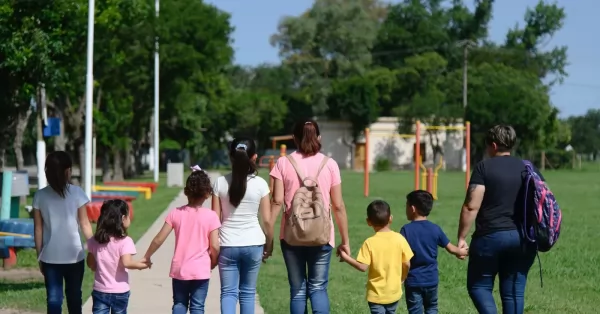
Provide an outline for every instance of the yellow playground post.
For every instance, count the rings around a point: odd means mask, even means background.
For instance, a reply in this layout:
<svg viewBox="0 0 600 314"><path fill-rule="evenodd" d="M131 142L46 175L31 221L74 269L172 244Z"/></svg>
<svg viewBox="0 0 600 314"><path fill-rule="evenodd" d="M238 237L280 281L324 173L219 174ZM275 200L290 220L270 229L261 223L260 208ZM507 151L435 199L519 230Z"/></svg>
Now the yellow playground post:
<svg viewBox="0 0 600 314"><path fill-rule="evenodd" d="M438 198L438 173L441 168L442 168L443 164L443 156L441 156L440 159L439 163L435 168L433 172L433 176L432 193L434 199L437 200Z"/></svg>
<svg viewBox="0 0 600 314"><path fill-rule="evenodd" d="M145 199L151 199L151 188L147 187L134 187L112 186L100 186L96 185L92 187L94 192L99 191L129 191L138 192L144 194Z"/></svg>

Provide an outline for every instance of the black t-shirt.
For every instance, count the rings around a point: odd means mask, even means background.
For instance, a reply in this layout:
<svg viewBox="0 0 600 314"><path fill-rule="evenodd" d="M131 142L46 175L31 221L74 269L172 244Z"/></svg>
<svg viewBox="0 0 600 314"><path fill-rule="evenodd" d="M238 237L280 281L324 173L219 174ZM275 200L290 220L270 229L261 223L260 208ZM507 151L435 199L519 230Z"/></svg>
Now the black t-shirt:
<svg viewBox="0 0 600 314"><path fill-rule="evenodd" d="M523 198L523 184L525 172L525 166L522 159L511 156L499 156L484 160L478 163L474 169L471 176L469 185L485 185L485 191L482 203L476 219L476 226L473 237L481 236L498 231L512 230L517 229L517 215L521 212L524 205ZM544 180L538 170L534 169L540 176Z"/></svg>

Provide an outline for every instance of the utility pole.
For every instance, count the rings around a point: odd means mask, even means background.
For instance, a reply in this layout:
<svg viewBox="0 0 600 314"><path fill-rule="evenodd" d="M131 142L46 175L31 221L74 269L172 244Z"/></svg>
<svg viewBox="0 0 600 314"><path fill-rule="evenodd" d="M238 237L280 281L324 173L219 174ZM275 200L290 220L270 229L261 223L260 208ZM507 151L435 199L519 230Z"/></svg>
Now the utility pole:
<svg viewBox="0 0 600 314"><path fill-rule="evenodd" d="M467 125L466 124L466 112L468 104L468 52L469 48L470 48L476 44L472 41L467 39L467 40L458 41L458 45L463 47L463 116L463 124ZM466 150L466 128L463 132L463 145L462 156L461 160L463 161L463 166L462 164L463 171L466 171L466 155L467 157Z"/></svg>

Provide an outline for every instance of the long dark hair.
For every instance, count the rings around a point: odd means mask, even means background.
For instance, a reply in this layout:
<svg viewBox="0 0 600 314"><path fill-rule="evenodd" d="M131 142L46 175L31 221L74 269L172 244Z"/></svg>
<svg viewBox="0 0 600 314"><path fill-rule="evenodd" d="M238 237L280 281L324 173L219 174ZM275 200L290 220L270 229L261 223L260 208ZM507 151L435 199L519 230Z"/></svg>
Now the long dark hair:
<svg viewBox="0 0 600 314"><path fill-rule="evenodd" d="M294 139L297 145L298 152L305 156L313 156L320 152L321 148L321 144L319 140L320 132L318 124L313 120L309 119L305 119L299 121L294 125L293 132Z"/></svg>
<svg viewBox="0 0 600 314"><path fill-rule="evenodd" d="M45 166L45 172L48 184L60 197L65 198L68 191L69 182L69 178L67 174L67 171L72 168L72 160L70 156L67 152L63 151L56 151L51 153L46 157Z"/></svg>
<svg viewBox="0 0 600 314"><path fill-rule="evenodd" d="M256 146L254 140L250 138L240 137L235 139L231 142L230 149L230 157L232 165L232 179L230 184L228 193L229 197L229 202L235 207L239 206L246 192L247 186L247 177L248 175L257 173L257 167L252 158L256 153Z"/></svg>
<svg viewBox="0 0 600 314"><path fill-rule="evenodd" d="M123 218L129 216L129 208L126 202L122 200L114 199L105 201L102 206L100 216L97 223L97 226L94 238L98 243L103 244L110 242L111 238L121 239L127 236L127 231L123 224Z"/></svg>

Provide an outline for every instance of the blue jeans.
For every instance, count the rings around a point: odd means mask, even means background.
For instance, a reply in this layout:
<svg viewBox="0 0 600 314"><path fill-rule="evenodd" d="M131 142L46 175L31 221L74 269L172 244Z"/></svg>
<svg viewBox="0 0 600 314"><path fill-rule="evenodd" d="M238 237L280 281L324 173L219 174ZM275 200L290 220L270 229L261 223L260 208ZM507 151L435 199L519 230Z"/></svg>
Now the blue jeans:
<svg viewBox="0 0 600 314"><path fill-rule="evenodd" d="M236 314L236 307L239 297L240 309L240 314L254 314L255 306L256 285L263 254L263 244L256 246L232 247L221 247L220 255L218 259L219 271L221 283L221 314Z"/></svg>
<svg viewBox="0 0 600 314"><path fill-rule="evenodd" d="M409 314L438 314L438 285L430 287L405 287L405 297L407 308Z"/></svg>
<svg viewBox="0 0 600 314"><path fill-rule="evenodd" d="M92 312L94 314L127 314L127 308L130 295L130 292L120 293L105 293L93 290L91 295L93 303Z"/></svg>
<svg viewBox="0 0 600 314"><path fill-rule="evenodd" d="M290 314L307 314L307 295L310 300L313 314L329 314L330 310L330 305L327 292L330 260L333 248L329 245L311 247L295 246L291 246L282 240L281 245L282 252L286 266L290 288Z"/></svg>
<svg viewBox="0 0 600 314"><path fill-rule="evenodd" d="M62 314L63 297L66 296L68 314L82 314L82 285L85 266L83 261L72 264L56 264L42 263L42 270L44 277L47 301L47 314ZM64 295L63 294L64 287Z"/></svg>
<svg viewBox="0 0 600 314"><path fill-rule="evenodd" d="M190 314L204 314L205 301L208 291L209 279L201 280L184 280L172 279L173 301L172 314L185 314L189 311Z"/></svg>
<svg viewBox="0 0 600 314"><path fill-rule="evenodd" d="M469 258L467 280L467 286L469 294L479 314L496 314L497 310L492 291L496 275L499 275L499 285L502 304L503 314L522 314L524 310L524 296L528 272L534 261L536 253L535 247L525 242L517 229L507 231L499 231L472 239L469 251Z"/></svg>
<svg viewBox="0 0 600 314"><path fill-rule="evenodd" d="M398 305L398 301L396 301L396 302L388 304L380 304L369 302L368 302L371 314L395 314Z"/></svg>

